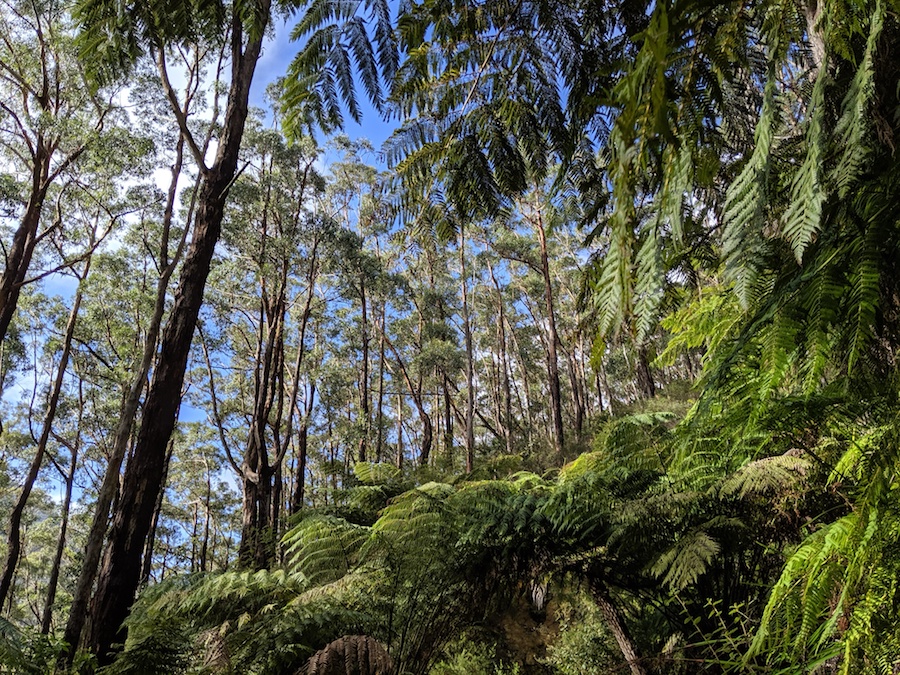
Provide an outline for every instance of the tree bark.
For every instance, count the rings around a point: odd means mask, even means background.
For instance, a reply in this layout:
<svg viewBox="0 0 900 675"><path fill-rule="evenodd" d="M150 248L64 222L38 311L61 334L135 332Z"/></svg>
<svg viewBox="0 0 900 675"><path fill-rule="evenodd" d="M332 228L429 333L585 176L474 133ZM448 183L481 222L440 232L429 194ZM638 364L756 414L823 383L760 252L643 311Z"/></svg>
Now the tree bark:
<svg viewBox="0 0 900 675"><path fill-rule="evenodd" d="M269 16L269 1L263 0L258 16L264 17L242 52L243 34L242 19L236 15L232 17L231 45L232 53L232 77L222 133L213 167L204 170L198 196L198 207L191 244L185 259L170 316L162 336L159 361L153 375L134 452L125 471L121 498L112 523L110 542L105 555L92 608L92 631L90 644L101 666L111 662L113 644L124 642L123 624L139 585L143 547L151 525L156 498L161 489L167 444L173 431L189 352L216 243L220 235L225 199L237 170L239 148L248 111L249 90Z"/></svg>
<svg viewBox="0 0 900 675"><path fill-rule="evenodd" d="M593 581L590 584L590 592L599 609L608 627L612 633L628 665L632 675L647 675L647 671L643 666L636 647L619 610L613 601L607 589L601 582Z"/></svg>

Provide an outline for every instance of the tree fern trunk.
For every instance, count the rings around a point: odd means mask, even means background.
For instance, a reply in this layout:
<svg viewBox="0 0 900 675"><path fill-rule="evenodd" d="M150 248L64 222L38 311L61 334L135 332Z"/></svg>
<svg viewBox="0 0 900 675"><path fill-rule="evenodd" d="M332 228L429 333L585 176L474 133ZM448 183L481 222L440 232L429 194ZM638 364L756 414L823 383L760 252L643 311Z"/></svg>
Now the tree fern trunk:
<svg viewBox="0 0 900 675"><path fill-rule="evenodd" d="M648 675L641 663L639 655L622 616L612 599L605 585L600 582L595 581L590 583L590 592L600 611L608 627L616 641L628 665L632 675Z"/></svg>

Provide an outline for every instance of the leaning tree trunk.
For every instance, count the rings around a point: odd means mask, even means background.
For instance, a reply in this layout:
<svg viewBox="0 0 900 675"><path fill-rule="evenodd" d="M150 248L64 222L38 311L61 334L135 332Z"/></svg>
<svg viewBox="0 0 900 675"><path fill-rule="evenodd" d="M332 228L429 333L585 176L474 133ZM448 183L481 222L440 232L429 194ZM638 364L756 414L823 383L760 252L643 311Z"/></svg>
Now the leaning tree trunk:
<svg viewBox="0 0 900 675"><path fill-rule="evenodd" d="M647 675L647 671L643 668L637 649L618 608L613 601L605 585L601 582L593 581L589 586L591 595L598 607L609 629L612 633L628 665L632 675Z"/></svg>
<svg viewBox="0 0 900 675"><path fill-rule="evenodd" d="M124 642L123 624L139 585L144 544L151 525L156 499L161 489L167 446L175 425L188 356L216 243L220 234L226 196L237 171L238 155L247 114L250 85L260 52L269 10L267 0L263 0L259 16L265 17L255 36L251 37L242 52L243 29L240 17L232 18L232 78L222 132L214 165L204 171L198 195L194 232L184 263L170 316L162 336L159 358L144 406L142 422L133 453L124 474L121 498L115 514L92 608L91 646L102 666L112 661L110 651L114 644Z"/></svg>
<svg viewBox="0 0 900 675"><path fill-rule="evenodd" d="M64 633L64 641L68 646L63 659L70 666L80 643L88 611L90 598L99 565L108 526L109 512L119 485L120 471L131 437L140 401L156 351L157 343L164 313L169 282L183 251L185 241L183 235L171 260L168 260L157 282L155 305L144 342L141 363L130 384L127 394L120 408L109 461L97 498L90 530ZM183 138L179 138L176 148L176 156L163 219L163 236L160 247L160 260L166 261L168 257L168 235L172 224L177 187L183 164Z"/></svg>

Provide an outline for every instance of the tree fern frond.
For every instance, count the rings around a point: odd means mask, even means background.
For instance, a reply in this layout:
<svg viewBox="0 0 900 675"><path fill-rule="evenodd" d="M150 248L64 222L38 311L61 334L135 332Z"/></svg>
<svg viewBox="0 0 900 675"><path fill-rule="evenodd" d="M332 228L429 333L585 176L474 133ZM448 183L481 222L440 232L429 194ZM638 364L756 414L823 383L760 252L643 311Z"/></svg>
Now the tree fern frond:
<svg viewBox="0 0 900 675"><path fill-rule="evenodd" d="M809 106L809 122L806 134L807 149L805 159L793 178L791 201L784 216L783 234L788 241L798 262L802 262L804 252L821 227L822 207L825 197L825 192L822 182L822 173L824 134L823 125L827 76L824 63L822 69L816 80Z"/></svg>
<svg viewBox="0 0 900 675"><path fill-rule="evenodd" d="M770 67L770 73L764 90L763 103L756 129L753 152L738 176L729 187L725 198L723 245L728 277L733 280L737 294L745 308L749 306L754 296L759 265L758 261L761 244L770 167L778 115L776 97L776 78Z"/></svg>
<svg viewBox="0 0 900 675"><path fill-rule="evenodd" d="M402 471L394 465L385 463L361 462L357 462L354 466L354 473L358 480L363 483L369 485L381 485L390 483L394 483L402 479Z"/></svg>
<svg viewBox="0 0 900 675"><path fill-rule="evenodd" d="M370 528L352 524L342 519L331 516L313 516L303 520L285 535L282 540L293 569L301 573L314 584L321 584L336 580L350 572L358 562L358 554L370 535Z"/></svg>
<svg viewBox="0 0 900 675"><path fill-rule="evenodd" d="M835 126L834 134L842 151L841 157L833 171L831 177L841 198L846 198L851 188L864 168L871 149L869 136L870 116L869 111L875 91L874 73L874 62L879 38L884 27L885 9L882 1L876 1L872 13L864 54L843 101L841 115Z"/></svg>
<svg viewBox="0 0 900 675"><path fill-rule="evenodd" d="M643 343L657 325L659 308L664 295L665 273L658 234L660 213L646 224L641 233L643 240L636 258L636 282L634 290L634 311L636 322L636 339L638 343Z"/></svg>
<svg viewBox="0 0 900 675"><path fill-rule="evenodd" d="M792 487L796 487L803 479L809 468L809 461L795 454L783 454L751 461L726 479L722 484L721 491L723 495L736 495L742 498L752 495L764 495L781 492Z"/></svg>
<svg viewBox="0 0 900 675"><path fill-rule="evenodd" d="M708 570L711 563L720 553L721 545L705 531L697 529L680 538L672 548L660 555L650 571L655 575L662 578L662 582L676 592L683 590L694 583Z"/></svg>

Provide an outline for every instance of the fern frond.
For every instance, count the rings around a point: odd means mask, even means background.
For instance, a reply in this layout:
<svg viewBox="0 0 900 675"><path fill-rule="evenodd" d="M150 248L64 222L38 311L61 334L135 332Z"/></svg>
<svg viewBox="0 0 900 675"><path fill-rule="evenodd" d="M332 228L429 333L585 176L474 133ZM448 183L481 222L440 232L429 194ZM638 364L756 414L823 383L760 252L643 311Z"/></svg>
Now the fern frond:
<svg viewBox="0 0 900 675"><path fill-rule="evenodd" d="M350 572L359 563L358 554L370 536L370 528L352 524L342 519L331 516L312 516L303 520L283 537L282 542L285 546L287 555L293 569L301 573L314 584L323 584L340 578Z"/></svg>
<svg viewBox="0 0 900 675"><path fill-rule="evenodd" d="M659 556L651 570L654 575L662 578L662 582L676 593L695 583L708 570L710 565L720 552L721 544L704 531L698 529L690 532L678 540L674 546Z"/></svg>
<svg viewBox="0 0 900 675"><path fill-rule="evenodd" d="M816 80L809 106L809 120L806 136L807 151L803 162L793 178L791 201L784 216L783 233L791 247L798 262L802 262L804 252L820 229L822 216L822 206L825 199L825 192L822 182L823 149L825 132L823 128L826 84L828 79L825 68L827 64L823 64L822 70Z"/></svg>

